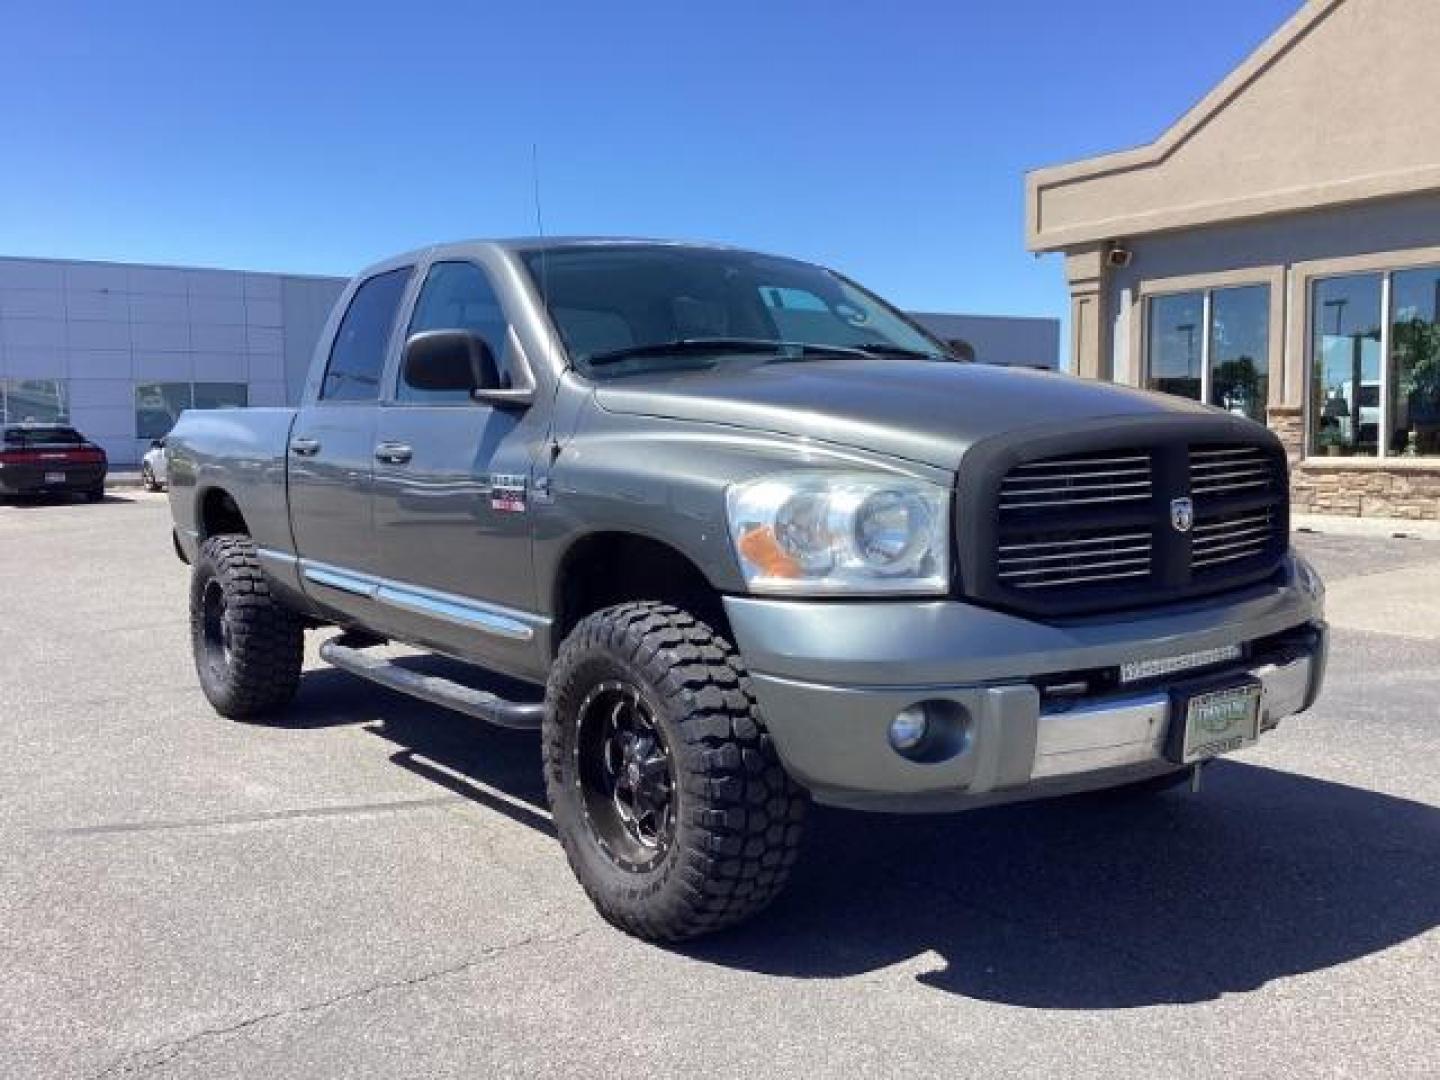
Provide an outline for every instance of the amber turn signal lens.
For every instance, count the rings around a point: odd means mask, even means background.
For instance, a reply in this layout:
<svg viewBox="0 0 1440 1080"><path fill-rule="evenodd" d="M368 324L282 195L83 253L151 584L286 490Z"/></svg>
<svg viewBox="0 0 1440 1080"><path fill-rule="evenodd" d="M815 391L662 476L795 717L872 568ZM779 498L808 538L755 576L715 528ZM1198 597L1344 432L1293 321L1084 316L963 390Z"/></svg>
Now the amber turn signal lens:
<svg viewBox="0 0 1440 1080"><path fill-rule="evenodd" d="M801 576L801 567L797 560L783 550L770 526L755 526L743 533L739 539L737 546L741 556L751 564L765 577L784 578L796 578Z"/></svg>

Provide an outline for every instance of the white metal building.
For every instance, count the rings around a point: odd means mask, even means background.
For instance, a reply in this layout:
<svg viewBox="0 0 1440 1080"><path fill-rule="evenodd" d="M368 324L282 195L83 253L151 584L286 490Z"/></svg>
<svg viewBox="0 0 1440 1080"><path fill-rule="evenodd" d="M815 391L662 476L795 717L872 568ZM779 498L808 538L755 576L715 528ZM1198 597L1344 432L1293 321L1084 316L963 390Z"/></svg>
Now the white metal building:
<svg viewBox="0 0 1440 1080"><path fill-rule="evenodd" d="M192 268L0 257L0 419L67 420L105 448L113 464L135 463L151 438L165 434L181 410L239 404L280 405L297 397L314 347L344 279Z"/></svg>

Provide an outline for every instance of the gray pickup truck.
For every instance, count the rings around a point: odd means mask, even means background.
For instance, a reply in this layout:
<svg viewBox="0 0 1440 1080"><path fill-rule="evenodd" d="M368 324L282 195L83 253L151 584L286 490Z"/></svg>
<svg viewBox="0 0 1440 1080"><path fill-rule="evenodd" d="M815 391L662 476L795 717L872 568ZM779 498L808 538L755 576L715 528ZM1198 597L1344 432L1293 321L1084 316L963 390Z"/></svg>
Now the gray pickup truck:
<svg viewBox="0 0 1440 1080"><path fill-rule="evenodd" d="M796 859L808 802L905 813L941 811L1104 788L1156 789L1193 776L1208 758L1242 748L1317 698L1327 655L1322 582L1289 545L1287 459L1264 427L1188 401L1051 374L961 363L907 317L839 274L807 263L729 248L647 241L545 239L454 244L403 255L360 273L341 298L320 343L299 408L187 412L167 442L176 549L192 569L191 628L200 685L220 714L250 718L283 709L298 687L305 629L336 627L319 654L338 668L495 724L539 729L548 799L569 863L604 918L640 937L674 941L736 923L776 896ZM393 642L463 662L472 678L443 678L378 646Z"/></svg>

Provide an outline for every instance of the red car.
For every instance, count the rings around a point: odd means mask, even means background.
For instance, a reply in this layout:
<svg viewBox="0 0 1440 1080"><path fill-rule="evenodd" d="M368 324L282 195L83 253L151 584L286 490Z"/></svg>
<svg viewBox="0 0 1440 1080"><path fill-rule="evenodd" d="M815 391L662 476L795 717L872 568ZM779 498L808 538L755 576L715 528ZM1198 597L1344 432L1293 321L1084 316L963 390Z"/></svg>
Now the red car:
<svg viewBox="0 0 1440 1080"><path fill-rule="evenodd" d="M0 497L48 493L79 493L96 502L103 500L108 461L103 448L91 442L73 428L58 424L23 423L3 425L0 443Z"/></svg>

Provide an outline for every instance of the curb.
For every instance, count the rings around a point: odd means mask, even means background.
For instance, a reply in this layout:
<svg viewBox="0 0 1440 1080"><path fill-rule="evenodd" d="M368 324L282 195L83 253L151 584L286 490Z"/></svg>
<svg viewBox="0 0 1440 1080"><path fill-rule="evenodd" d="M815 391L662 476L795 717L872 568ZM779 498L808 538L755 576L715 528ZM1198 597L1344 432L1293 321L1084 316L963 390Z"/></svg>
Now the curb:
<svg viewBox="0 0 1440 1080"><path fill-rule="evenodd" d="M1440 539L1440 521L1373 517L1369 518L1334 515L1292 514L1291 525L1293 532L1336 535L1341 536L1416 539Z"/></svg>
<svg viewBox="0 0 1440 1080"><path fill-rule="evenodd" d="M126 472L118 473L112 472L106 475L105 486L107 490L142 490L143 486L139 472Z"/></svg>

